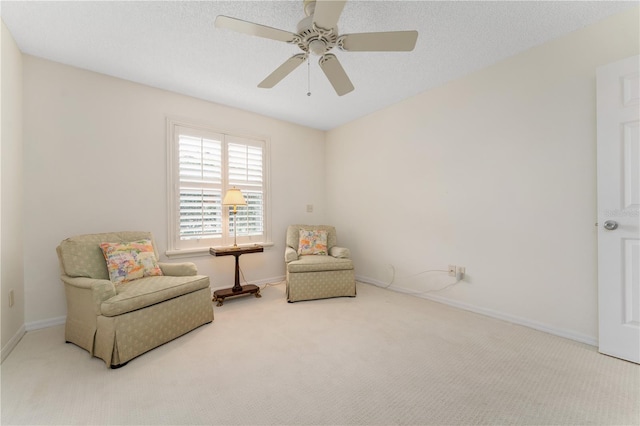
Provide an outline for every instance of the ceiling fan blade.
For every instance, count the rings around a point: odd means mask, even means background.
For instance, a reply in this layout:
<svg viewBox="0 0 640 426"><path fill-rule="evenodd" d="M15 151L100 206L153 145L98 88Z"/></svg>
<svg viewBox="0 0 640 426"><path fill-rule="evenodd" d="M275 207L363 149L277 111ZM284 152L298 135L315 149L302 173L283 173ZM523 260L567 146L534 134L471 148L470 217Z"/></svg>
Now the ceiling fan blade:
<svg viewBox="0 0 640 426"><path fill-rule="evenodd" d="M293 42L297 37L297 35L286 31L234 18L226 16L220 15L215 18L215 26L218 28L224 28L250 35L286 42Z"/></svg>
<svg viewBox="0 0 640 426"><path fill-rule="evenodd" d="M336 27L338 21L347 0L316 0L313 18L313 22L319 27L328 30Z"/></svg>
<svg viewBox="0 0 640 426"><path fill-rule="evenodd" d="M320 58L319 65L332 85L334 89L339 96L342 96L354 90L354 87L346 73L335 55L331 54L326 54Z"/></svg>
<svg viewBox="0 0 640 426"><path fill-rule="evenodd" d="M342 50L349 51L410 51L414 49L418 35L418 31L412 31L380 32L368 33L344 34L339 41L339 45Z"/></svg>
<svg viewBox="0 0 640 426"><path fill-rule="evenodd" d="M288 75L301 64L306 60L307 56L306 54L297 54L290 58L286 61L259 84L258 87L263 88L272 88Z"/></svg>

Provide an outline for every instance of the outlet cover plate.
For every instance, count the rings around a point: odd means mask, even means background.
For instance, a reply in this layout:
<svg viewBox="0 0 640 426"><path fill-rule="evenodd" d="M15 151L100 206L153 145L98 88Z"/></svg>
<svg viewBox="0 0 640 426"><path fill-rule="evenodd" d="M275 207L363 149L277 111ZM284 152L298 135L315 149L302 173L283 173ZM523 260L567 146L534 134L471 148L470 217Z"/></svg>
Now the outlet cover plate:
<svg viewBox="0 0 640 426"><path fill-rule="evenodd" d="M454 277L456 276L456 265L449 265L448 268L448 275Z"/></svg>

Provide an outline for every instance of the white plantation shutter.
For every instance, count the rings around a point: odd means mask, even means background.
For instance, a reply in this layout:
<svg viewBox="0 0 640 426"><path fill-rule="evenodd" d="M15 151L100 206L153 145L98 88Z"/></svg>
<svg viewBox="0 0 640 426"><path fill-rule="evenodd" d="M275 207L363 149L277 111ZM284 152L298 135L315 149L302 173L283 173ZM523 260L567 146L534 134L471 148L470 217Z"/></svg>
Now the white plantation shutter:
<svg viewBox="0 0 640 426"><path fill-rule="evenodd" d="M172 206L170 206L170 251L203 248L233 244L234 225L232 207L222 206L222 199L228 189L235 187L241 190L247 202L247 206L238 206L236 218L238 244L267 242L266 209L266 141L230 135L175 123L169 120L170 136L170 182Z"/></svg>
<svg viewBox="0 0 640 426"><path fill-rule="evenodd" d="M247 202L247 206L239 206L237 210L237 236L258 236L263 234L264 201L263 172L263 145L254 141L228 137L228 184L241 190ZM230 223L230 234L233 234L233 223Z"/></svg>
<svg viewBox="0 0 640 426"><path fill-rule="evenodd" d="M222 195L222 136L216 139L190 136L183 133L179 135L179 236L181 240L210 238L220 238L222 234L222 209L221 205Z"/></svg>
<svg viewBox="0 0 640 426"><path fill-rule="evenodd" d="M247 202L247 206L243 206L243 208L238 210L237 217L238 235L247 236L258 236L264 234L264 223L262 219L264 216L264 204L263 193L260 191L247 191L242 191ZM233 229L231 229L231 233L233 233Z"/></svg>
<svg viewBox="0 0 640 426"><path fill-rule="evenodd" d="M257 187L262 187L263 177L262 150L262 146L249 145L252 141L247 140L245 144L235 143L230 142L228 146L229 158L229 174L228 178L231 185L241 185ZM231 140L237 140L235 137Z"/></svg>

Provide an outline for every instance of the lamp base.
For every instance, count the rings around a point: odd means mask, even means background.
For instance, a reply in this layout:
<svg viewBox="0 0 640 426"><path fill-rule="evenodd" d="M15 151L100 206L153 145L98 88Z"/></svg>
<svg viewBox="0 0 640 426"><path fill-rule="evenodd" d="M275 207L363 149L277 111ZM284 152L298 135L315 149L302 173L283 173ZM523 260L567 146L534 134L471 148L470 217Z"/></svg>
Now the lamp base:
<svg viewBox="0 0 640 426"><path fill-rule="evenodd" d="M236 206L234 206L233 217L234 215L234 242L233 247L236 248L237 248L237 219L236 215L237 213L235 209Z"/></svg>

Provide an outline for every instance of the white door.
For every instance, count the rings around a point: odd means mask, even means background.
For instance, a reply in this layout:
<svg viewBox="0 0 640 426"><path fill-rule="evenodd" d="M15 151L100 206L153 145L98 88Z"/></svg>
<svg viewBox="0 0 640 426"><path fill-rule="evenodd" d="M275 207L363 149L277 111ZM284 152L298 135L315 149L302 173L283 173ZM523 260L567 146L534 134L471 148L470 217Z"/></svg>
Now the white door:
<svg viewBox="0 0 640 426"><path fill-rule="evenodd" d="M600 67L597 71L597 141L598 237L598 292L599 314L599 352L640 364L640 142L640 57L636 56Z"/></svg>

